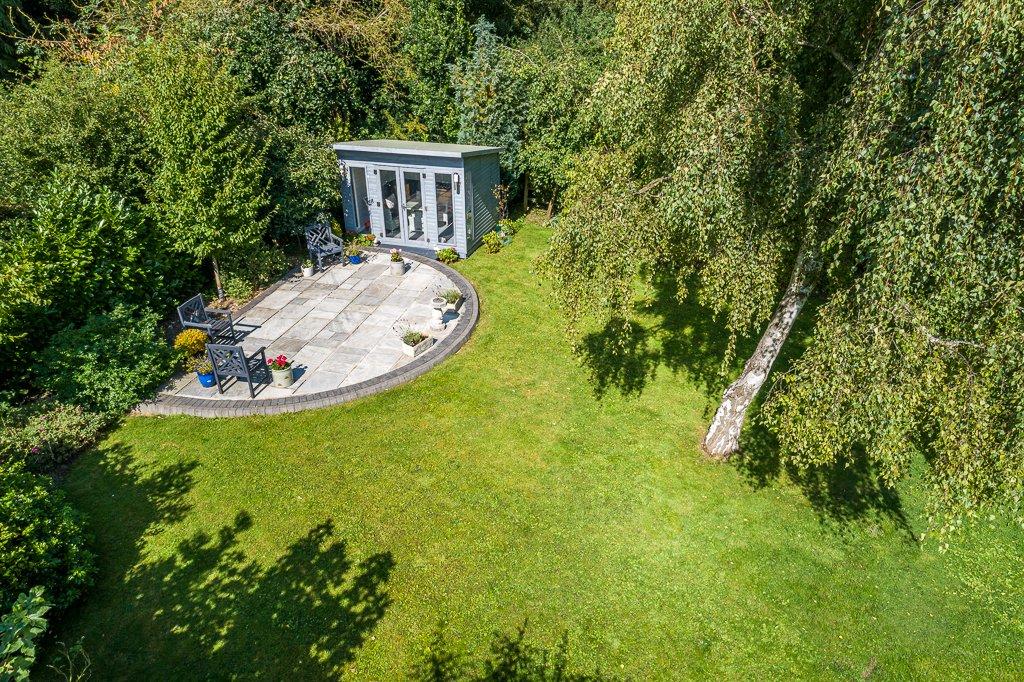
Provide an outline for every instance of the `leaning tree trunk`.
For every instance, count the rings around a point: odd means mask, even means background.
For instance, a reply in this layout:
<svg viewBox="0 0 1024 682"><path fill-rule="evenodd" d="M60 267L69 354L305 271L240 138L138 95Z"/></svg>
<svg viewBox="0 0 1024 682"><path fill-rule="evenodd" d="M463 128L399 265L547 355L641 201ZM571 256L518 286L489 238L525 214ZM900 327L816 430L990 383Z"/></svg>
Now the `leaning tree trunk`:
<svg viewBox="0 0 1024 682"><path fill-rule="evenodd" d="M747 411L765 382L813 286L815 269L809 267L802 253L797 259L789 284L754 352L745 364L742 373L726 390L720 405L702 442L702 448L707 455L715 459L725 460L739 450L739 439Z"/></svg>

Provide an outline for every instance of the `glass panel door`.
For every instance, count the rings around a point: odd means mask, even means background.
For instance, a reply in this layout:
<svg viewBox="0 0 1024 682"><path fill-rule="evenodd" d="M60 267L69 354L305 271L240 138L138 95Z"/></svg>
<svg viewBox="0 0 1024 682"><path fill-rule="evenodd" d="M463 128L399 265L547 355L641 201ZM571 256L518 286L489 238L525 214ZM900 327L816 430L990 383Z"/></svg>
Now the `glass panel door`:
<svg viewBox="0 0 1024 682"><path fill-rule="evenodd" d="M381 196L383 201L384 237L396 239L401 238L402 229L401 224L401 215L399 191L396 172L395 170L380 169Z"/></svg>
<svg viewBox="0 0 1024 682"><path fill-rule="evenodd" d="M351 171L354 199L354 208L356 227L356 231L365 233L371 231L371 222L369 209L371 204L367 191L366 174L365 168L357 166L352 166Z"/></svg>
<svg viewBox="0 0 1024 682"><path fill-rule="evenodd" d="M424 214L422 197L421 180L419 172L405 170L403 174L404 188L404 204L406 220L406 232L405 237L406 241L421 242L425 240L425 232L423 222Z"/></svg>
<svg viewBox="0 0 1024 682"><path fill-rule="evenodd" d="M435 173L435 182L436 212L438 238L438 242L447 244L454 242L454 223L452 187L452 175L448 173Z"/></svg>

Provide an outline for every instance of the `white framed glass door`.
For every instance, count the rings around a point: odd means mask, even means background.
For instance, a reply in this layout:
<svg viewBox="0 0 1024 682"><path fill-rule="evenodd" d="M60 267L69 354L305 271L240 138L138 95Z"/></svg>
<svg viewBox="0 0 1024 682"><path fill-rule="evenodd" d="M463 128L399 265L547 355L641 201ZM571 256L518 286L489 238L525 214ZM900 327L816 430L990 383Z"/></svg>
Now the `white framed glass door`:
<svg viewBox="0 0 1024 682"><path fill-rule="evenodd" d="M380 207L382 211L383 237L387 239L402 240L403 236L401 187L398 181L397 171L392 169L379 168L380 195L382 199Z"/></svg>
<svg viewBox="0 0 1024 682"><path fill-rule="evenodd" d="M426 183L433 183L433 174L423 169L396 167L387 168L378 166L374 171L374 178L371 182L378 183L380 200L372 209L376 214L377 221L383 226L381 237L389 242L405 243L413 246L424 245L431 240L428 236L432 231L427 223L433 212L426 202L429 198L424 191Z"/></svg>
<svg viewBox="0 0 1024 682"><path fill-rule="evenodd" d="M404 209L403 234L403 240L410 244L424 243L426 239L423 193L421 171L402 169ZM422 173L425 178L427 173Z"/></svg>

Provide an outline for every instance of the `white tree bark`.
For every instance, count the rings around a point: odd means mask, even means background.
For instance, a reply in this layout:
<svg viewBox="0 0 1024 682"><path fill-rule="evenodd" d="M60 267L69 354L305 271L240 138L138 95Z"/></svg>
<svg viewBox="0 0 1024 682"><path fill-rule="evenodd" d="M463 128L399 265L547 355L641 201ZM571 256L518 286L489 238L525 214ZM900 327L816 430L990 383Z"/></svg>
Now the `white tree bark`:
<svg viewBox="0 0 1024 682"><path fill-rule="evenodd" d="M720 405L702 442L702 448L709 457L725 461L739 450L739 439L747 412L766 380L812 288L813 274L802 255L797 258L790 282L754 352L745 364L742 373L725 391Z"/></svg>

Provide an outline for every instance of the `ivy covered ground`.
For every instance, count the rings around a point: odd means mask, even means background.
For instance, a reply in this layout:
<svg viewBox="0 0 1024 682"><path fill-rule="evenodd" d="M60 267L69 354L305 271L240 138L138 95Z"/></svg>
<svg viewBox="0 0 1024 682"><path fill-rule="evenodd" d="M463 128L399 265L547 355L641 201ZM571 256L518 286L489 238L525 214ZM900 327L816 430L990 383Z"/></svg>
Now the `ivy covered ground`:
<svg viewBox="0 0 1024 682"><path fill-rule="evenodd" d="M697 449L723 383L717 372L726 336L690 307L653 294L637 338L648 350L617 356L592 335L584 365L571 355L546 289L534 271L549 231L532 224L497 256L481 252L457 267L477 285L483 314L473 338L462 351L414 383L355 404L283 417L206 421L190 418L132 418L74 466L65 482L76 506L89 515L100 564L98 583L67 618L56 639L71 643L82 637L97 679L222 677L390 679L410 672L440 625L458 652L482 652L495 631L511 632L528 620L528 640L550 647L566 634L573 668L644 678L792 676L838 678L1010 678L1024 676L1024 533L1005 527L984 527L943 554L927 536L918 480L887 493L866 470L787 474L755 426L740 462L708 464Z"/></svg>

